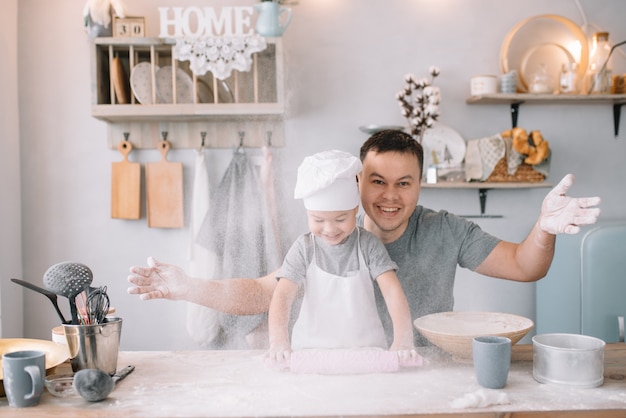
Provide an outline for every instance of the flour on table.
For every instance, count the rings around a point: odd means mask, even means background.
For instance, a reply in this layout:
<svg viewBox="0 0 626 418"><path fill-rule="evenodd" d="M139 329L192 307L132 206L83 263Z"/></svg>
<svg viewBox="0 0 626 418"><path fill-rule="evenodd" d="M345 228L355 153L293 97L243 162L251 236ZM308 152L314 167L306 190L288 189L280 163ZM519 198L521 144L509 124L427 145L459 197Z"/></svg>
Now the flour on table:
<svg viewBox="0 0 626 418"><path fill-rule="evenodd" d="M475 392L467 394L461 398L454 400L451 405L454 409L471 408L481 408L495 405L510 404L507 394L505 392L495 391L487 391L482 389Z"/></svg>

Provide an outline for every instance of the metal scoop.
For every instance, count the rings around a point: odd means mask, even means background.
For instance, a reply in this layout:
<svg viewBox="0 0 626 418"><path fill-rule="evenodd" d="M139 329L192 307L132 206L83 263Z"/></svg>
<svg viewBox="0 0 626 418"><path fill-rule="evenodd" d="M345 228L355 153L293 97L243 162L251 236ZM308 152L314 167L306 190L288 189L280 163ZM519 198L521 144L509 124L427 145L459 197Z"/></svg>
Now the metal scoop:
<svg viewBox="0 0 626 418"><path fill-rule="evenodd" d="M42 294L48 298L52 303L58 315L62 322L62 323L66 324L67 322L64 316L60 310L58 305L57 298L57 294L54 293L46 289L37 286L29 282L19 279L11 278L11 281L18 284Z"/></svg>
<svg viewBox="0 0 626 418"><path fill-rule="evenodd" d="M71 318L72 324L77 325L79 324L75 297L89 287L93 279L92 271L88 267L83 264L74 262L61 262L50 267L44 274L43 281L46 288L58 295L67 297L70 304Z"/></svg>
<svg viewBox="0 0 626 418"><path fill-rule="evenodd" d="M129 365L113 376L109 376L106 372L98 369L84 369L79 371L75 374L73 383L76 390L85 400L92 402L96 402L104 400L111 392L119 381L123 379L135 369L135 366Z"/></svg>

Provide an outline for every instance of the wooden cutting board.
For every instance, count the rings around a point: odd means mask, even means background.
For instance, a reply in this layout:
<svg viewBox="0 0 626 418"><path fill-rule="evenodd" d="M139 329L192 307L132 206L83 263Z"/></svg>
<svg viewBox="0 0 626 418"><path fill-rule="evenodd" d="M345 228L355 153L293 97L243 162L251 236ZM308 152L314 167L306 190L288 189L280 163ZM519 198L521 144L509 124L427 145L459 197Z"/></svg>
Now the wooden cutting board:
<svg viewBox="0 0 626 418"><path fill-rule="evenodd" d="M132 149L132 144L127 140L123 140L118 144L117 149L123 154L123 160L119 162L112 162L111 195L111 217L122 219L139 219L141 216L141 167L139 163L129 162L128 156Z"/></svg>
<svg viewBox="0 0 626 418"><path fill-rule="evenodd" d="M183 167L181 162L171 162L167 161L167 154L170 148L169 142L165 140L161 140L158 146L163 159L159 162L146 163L146 178L147 210L148 226L154 228L182 228L184 225L183 202Z"/></svg>
<svg viewBox="0 0 626 418"><path fill-rule="evenodd" d="M116 56L113 59L111 67L111 77L113 84L117 103L122 104L126 104L130 103L129 96L129 80L120 58Z"/></svg>

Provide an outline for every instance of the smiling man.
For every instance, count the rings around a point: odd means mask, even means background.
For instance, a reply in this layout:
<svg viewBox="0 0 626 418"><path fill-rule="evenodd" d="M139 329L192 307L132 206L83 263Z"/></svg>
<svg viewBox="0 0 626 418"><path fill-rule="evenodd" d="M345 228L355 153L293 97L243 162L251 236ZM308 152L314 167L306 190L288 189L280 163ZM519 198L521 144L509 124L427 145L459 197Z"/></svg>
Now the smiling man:
<svg viewBox="0 0 626 418"><path fill-rule="evenodd" d="M409 135L400 131L384 131L373 135L362 146L360 156L364 168L358 176L361 202L365 214L359 217L358 223L379 238L385 245L391 258L398 266L397 274L407 298L413 319L431 313L453 310L453 288L457 265L493 277L524 282L535 281L545 276L553 259L556 234L562 233L573 234L579 232L581 226L595 223L601 211L596 207L600 202L600 197L572 198L565 195L573 183L573 175L568 175L544 198L540 216L527 237L519 244L501 240L485 232L473 222L444 211L434 211L418 205L423 161L423 148ZM127 290L132 294L139 294L142 299L164 298L190 301L232 314L254 314L267 311L276 285L275 272L257 279L225 280L208 280L190 277L179 267L159 262L150 257L147 267L132 267L128 279L134 286ZM376 288L379 313L386 329L388 340L392 338L389 317L380 291ZM416 345L424 345L424 340L416 333Z"/></svg>

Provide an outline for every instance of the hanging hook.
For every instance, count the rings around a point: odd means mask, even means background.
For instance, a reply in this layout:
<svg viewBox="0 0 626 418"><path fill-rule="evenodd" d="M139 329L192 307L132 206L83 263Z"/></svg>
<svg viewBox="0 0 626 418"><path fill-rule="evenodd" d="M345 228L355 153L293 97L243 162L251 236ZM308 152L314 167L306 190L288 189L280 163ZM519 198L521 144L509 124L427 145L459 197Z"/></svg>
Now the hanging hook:
<svg viewBox="0 0 626 418"><path fill-rule="evenodd" d="M207 133L208 132L203 131L201 133L200 131L201 139L201 148L203 149L205 146L205 140Z"/></svg>
<svg viewBox="0 0 626 418"><path fill-rule="evenodd" d="M127 132L124 132L123 134L125 142L126 141L128 141L129 135L131 133Z"/></svg>
<svg viewBox="0 0 626 418"><path fill-rule="evenodd" d="M270 147L272 146L272 131L267 131L267 146Z"/></svg>
<svg viewBox="0 0 626 418"><path fill-rule="evenodd" d="M240 131L238 132L239 136L239 144L235 151L237 153L243 153L243 147L245 131Z"/></svg>
<svg viewBox="0 0 626 418"><path fill-rule="evenodd" d="M166 131L162 131L161 133L163 141L166 141L167 140L168 132Z"/></svg>

